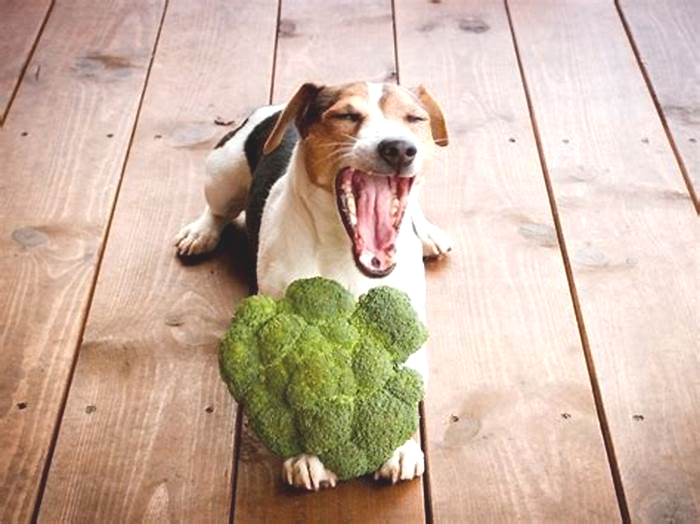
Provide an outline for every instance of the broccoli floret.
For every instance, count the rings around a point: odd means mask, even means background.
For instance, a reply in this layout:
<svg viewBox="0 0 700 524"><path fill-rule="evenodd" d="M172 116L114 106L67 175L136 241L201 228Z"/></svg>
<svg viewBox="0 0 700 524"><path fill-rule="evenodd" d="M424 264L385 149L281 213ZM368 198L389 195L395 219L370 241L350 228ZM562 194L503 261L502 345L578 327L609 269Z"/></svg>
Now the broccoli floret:
<svg viewBox="0 0 700 524"><path fill-rule="evenodd" d="M404 293L389 287L374 288L357 300L337 282L318 277L293 282L282 299L277 301L261 296L248 297L239 307L220 345L220 366L223 378L237 401L243 405L252 427L264 443L275 453L286 458L303 452L317 455L341 480L355 477L377 470L418 428L417 404L424 394L421 375L403 366L407 358L425 342L428 334Z"/></svg>
<svg viewBox="0 0 700 524"><path fill-rule="evenodd" d="M424 325L419 321L407 295L387 286L381 286L372 289L360 298L352 319L355 326L359 331L377 339L382 346L391 353L395 362L404 363L409 356L427 340L427 331Z"/></svg>

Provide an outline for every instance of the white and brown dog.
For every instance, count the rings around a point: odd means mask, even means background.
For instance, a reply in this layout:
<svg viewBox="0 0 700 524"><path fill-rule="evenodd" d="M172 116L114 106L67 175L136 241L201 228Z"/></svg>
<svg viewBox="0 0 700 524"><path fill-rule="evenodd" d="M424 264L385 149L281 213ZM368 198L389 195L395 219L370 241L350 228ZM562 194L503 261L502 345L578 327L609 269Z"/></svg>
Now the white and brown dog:
<svg viewBox="0 0 700 524"><path fill-rule="evenodd" d="M210 251L217 245L223 227L245 210L248 233L257 261L258 292L279 298L292 281L318 275L337 280L357 296L380 284L393 286L407 293L420 317L425 321L425 284L423 256L438 256L452 249L449 237L426 220L418 204L416 188L423 180L426 161L430 158L434 145L447 146L447 133L443 114L432 96L422 86L411 91L393 84L357 83L333 87L304 84L286 106L265 107L255 111L243 125L223 138L209 156L206 166L209 178L204 189L208 205L200 217L182 229L175 240L179 255L192 255ZM302 455L284 461L283 477L288 484L309 489L336 485L335 475L314 456ZM374 476L395 482L420 476L424 470L424 457L419 445L412 439L400 446ZM427 380L427 354L423 347L406 362Z"/></svg>

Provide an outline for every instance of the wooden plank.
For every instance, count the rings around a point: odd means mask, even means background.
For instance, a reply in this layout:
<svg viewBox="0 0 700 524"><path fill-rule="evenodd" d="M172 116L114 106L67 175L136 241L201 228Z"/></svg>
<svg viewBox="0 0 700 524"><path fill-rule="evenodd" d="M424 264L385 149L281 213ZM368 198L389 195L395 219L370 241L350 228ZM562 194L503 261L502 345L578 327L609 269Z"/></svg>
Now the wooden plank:
<svg viewBox="0 0 700 524"><path fill-rule="evenodd" d="M700 284L700 229L672 152L614 5L606 1L568 2L512 1L512 16L543 149L560 216L587 333L632 520L644 522L697 522L700 518L700 420L697 416L700 400L700 300L697 291Z"/></svg>
<svg viewBox="0 0 700 524"><path fill-rule="evenodd" d="M296 0L282 3L274 93L276 102L284 101L303 81L314 80L329 84L366 79L381 81L395 71L392 28L391 3L384 0L342 0L331 2L324 0ZM401 522L408 523L425 521L421 481L415 481L394 486L379 485L368 479L342 483L336 488L312 494L305 494L284 488L280 483L281 461L272 455L246 429L241 442L235 502L235 521L241 523L302 521L315 523L338 522Z"/></svg>
<svg viewBox="0 0 700 524"><path fill-rule="evenodd" d="M428 312L431 337L429 352L431 382L425 404L433 512L436 522L535 522L612 521L619 515L565 273L542 174L503 1L470 1L435 3L409 0L397 4L397 33L400 80L405 85L427 84L444 106L450 131L450 145L439 153L434 172L427 181L424 198L427 216L452 235L457 247L444 262L431 263L428 282Z"/></svg>
<svg viewBox="0 0 700 524"><path fill-rule="evenodd" d="M700 3L695 0L677 0L661 2L657 0L637 0L633 2L622 0L619 4L652 85L656 97L673 138L695 200L696 209L700 212L700 126L700 30Z"/></svg>
<svg viewBox="0 0 700 524"><path fill-rule="evenodd" d="M282 2L279 27L279 42L274 83L274 100L286 101L304 81L316 81L327 85L360 80L380 82L387 81L396 81L396 69L393 45L392 12L390 0L290 0Z"/></svg>
<svg viewBox="0 0 700 524"><path fill-rule="evenodd" d="M163 7L162 1L119 0L106 4L84 1L62 3L54 8L29 67L32 72L40 67L41 75L26 75L0 135L0 157L3 163L0 184L0 340L2 363L0 373L0 522L26 522L31 516L84 319L106 228L121 173Z"/></svg>
<svg viewBox="0 0 700 524"><path fill-rule="evenodd" d="M46 18L50 11L52 0L1 0L0 5L0 58L0 124L4 121L14 92L18 85L33 48ZM41 75L39 64L35 64L35 68L30 73L37 77Z"/></svg>
<svg viewBox="0 0 700 524"><path fill-rule="evenodd" d="M213 122L219 116L239 122L256 106L266 103L273 54L276 2L170 0L111 230L39 517L41 522L227 521L230 507L235 420L235 406L219 376L217 357L218 340L229 321L234 303L247 293L244 256L246 241L241 232L230 235L219 255L194 266L182 265L175 256L172 240L179 228L202 210L203 200L203 165L206 154L224 130Z"/></svg>

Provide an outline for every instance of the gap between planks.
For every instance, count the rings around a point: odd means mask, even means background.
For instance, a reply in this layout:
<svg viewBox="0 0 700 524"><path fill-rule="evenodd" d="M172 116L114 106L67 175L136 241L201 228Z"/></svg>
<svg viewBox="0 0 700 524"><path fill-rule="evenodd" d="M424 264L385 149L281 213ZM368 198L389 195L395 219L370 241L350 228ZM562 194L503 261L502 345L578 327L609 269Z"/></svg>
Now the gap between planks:
<svg viewBox="0 0 700 524"><path fill-rule="evenodd" d="M428 451L428 438L426 412L423 400L419 405L419 434L420 446L424 453L424 457L425 465L422 483L424 503L425 524L433 524L434 518L432 503L430 459ZM394 57L395 79L397 84L401 85L400 69L396 7L396 0L391 0L392 33L394 52Z"/></svg>
<svg viewBox="0 0 700 524"><path fill-rule="evenodd" d="M623 485L608 421L592 355L583 317L563 231L543 149L542 142L522 60L508 0L504 0L504 4L512 39L522 85L527 103L529 114L550 207L559 246L564 266L582 346L600 427L621 516L623 522L630 522L630 513Z"/></svg>
<svg viewBox="0 0 700 524"><path fill-rule="evenodd" d="M278 53L282 5L282 0L278 0L277 3L276 19L274 40L273 49L273 55L271 72L268 103L272 105L273 103L275 82L277 69L277 59ZM238 433L236 436L236 442L238 442ZM235 489L234 491L234 498L235 496Z"/></svg>
<svg viewBox="0 0 700 524"><path fill-rule="evenodd" d="M40 41L55 4L55 0L51 0L35 38L33 43L16 80L4 111L0 116L0 127L2 127L9 114L14 101L25 76L28 67L32 60L39 42Z"/></svg>
<svg viewBox="0 0 700 524"><path fill-rule="evenodd" d="M646 85L674 156L684 180L686 187L695 208L697 214L700 214L700 201L696 193L689 173L671 130L660 102L648 71L645 65L624 12L620 4L619 0L615 0L614 4L621 21L622 26L629 42L639 69Z"/></svg>
<svg viewBox="0 0 700 524"><path fill-rule="evenodd" d="M105 249L109 236L124 176L130 155L143 104L144 98L149 81L153 64L156 56L164 20L168 9L169 0L164 0L163 8L158 26L141 92L128 143L114 195L107 222L99 251L92 281L90 285L85 313L80 329L63 393L58 411L54 428L40 480L37 497L34 506L31 522L37 522L53 457L61 427L69 393L71 388L87 323L89 319L97 282L104 257ZM53 1L49 12L53 7Z"/></svg>
<svg viewBox="0 0 700 524"><path fill-rule="evenodd" d="M236 423L234 435L234 441L231 474L231 487L229 513L229 523L234 524L235 520L236 500L239 471L240 452L243 436L243 424L244 414L242 406L238 404L236 406ZM277 56L280 28L282 4L282 0L278 0L276 12L275 30L269 88L268 100L268 104L273 105L274 85L276 76L277 62Z"/></svg>

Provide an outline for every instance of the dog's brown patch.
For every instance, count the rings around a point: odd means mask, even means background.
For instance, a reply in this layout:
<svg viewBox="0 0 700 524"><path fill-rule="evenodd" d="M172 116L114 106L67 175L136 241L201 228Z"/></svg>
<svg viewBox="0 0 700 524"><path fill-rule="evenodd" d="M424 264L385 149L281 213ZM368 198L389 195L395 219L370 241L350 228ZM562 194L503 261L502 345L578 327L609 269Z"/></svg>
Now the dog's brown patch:
<svg viewBox="0 0 700 524"><path fill-rule="evenodd" d="M366 83L353 83L335 87L324 87L309 106L300 131L304 137L303 148L306 167L311 182L333 194L335 177L340 170L347 165L346 154L350 150L368 112L368 89ZM341 115L359 115L358 119L345 118Z"/></svg>
<svg viewBox="0 0 700 524"><path fill-rule="evenodd" d="M430 116L426 109L421 105L417 96L407 89L391 84L385 84L383 87L383 95L379 102L380 109L387 119L398 122L410 129L417 137L428 152L433 147L433 140L431 132Z"/></svg>

